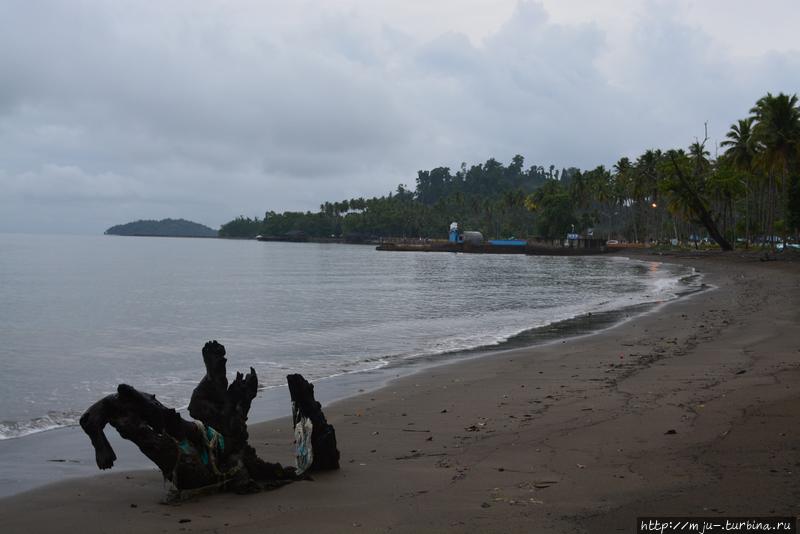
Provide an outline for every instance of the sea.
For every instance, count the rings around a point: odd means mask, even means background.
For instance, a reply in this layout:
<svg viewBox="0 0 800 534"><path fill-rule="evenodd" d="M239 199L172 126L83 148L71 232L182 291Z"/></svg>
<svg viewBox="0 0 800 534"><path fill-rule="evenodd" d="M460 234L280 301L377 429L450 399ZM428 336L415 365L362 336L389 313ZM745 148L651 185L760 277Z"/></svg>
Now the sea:
<svg viewBox="0 0 800 534"><path fill-rule="evenodd" d="M366 245L260 242L245 240L105 236L0 235L0 443L75 425L80 415L91 403L126 383L157 396L165 405L183 409L204 372L201 350L206 340L217 340L227 348L229 374L254 368L263 394L283 386L287 373L301 373L314 382L336 381L364 386L360 377L452 361L488 351L535 343L571 330L554 328L587 317L611 317L597 329L621 318L621 310L640 310L677 297L701 283L690 267L611 256L557 257L410 252L382 252Z"/></svg>

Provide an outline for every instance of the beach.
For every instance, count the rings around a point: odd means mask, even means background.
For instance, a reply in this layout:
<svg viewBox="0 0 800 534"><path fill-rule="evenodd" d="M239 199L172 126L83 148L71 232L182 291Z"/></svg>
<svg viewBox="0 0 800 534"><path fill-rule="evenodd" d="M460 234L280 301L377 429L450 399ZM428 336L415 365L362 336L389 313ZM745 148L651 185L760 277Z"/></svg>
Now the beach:
<svg viewBox="0 0 800 534"><path fill-rule="evenodd" d="M312 530L316 532L634 532L636 516L800 516L800 427L800 332L800 261L759 261L759 255L699 253L676 256L636 255L640 259L680 263L699 269L709 289L665 304L602 332L434 367L388 383L386 387L330 404L320 397L330 422L336 427L343 468L274 491L244 496L223 493L176 505L163 505L165 487L158 471L122 471L58 483L0 500L0 521L4 532L248 532ZM251 426L251 441L263 458L291 465L291 423L285 418Z"/></svg>

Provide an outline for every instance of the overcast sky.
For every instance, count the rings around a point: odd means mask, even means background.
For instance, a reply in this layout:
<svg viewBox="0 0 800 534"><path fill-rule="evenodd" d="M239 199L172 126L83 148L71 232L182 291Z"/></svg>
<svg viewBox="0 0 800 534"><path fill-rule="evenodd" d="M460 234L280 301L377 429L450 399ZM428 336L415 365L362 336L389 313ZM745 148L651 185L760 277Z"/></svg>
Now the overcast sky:
<svg viewBox="0 0 800 534"><path fill-rule="evenodd" d="M613 1L587 0L389 0L199 1L1 0L0 15L0 230L99 234L109 226L141 218L183 217L215 227L239 215L260 216L267 210L315 210L322 201L385 194L402 182L414 188L416 170L481 162L492 156L506 163L519 152L529 165L594 167L653 148L684 147L702 135L707 120L712 146L765 92L800 92L800 4L797 0Z"/></svg>

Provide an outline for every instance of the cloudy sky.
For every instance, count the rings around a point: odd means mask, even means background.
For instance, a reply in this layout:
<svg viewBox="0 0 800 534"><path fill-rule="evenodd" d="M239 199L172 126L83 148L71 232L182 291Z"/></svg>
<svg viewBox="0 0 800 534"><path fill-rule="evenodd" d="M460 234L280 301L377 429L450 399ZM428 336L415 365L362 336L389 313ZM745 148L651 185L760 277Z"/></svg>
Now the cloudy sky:
<svg viewBox="0 0 800 534"><path fill-rule="evenodd" d="M58 232L98 234L113 224L141 218L185 217L215 227L239 215L260 216L267 210L316 209L322 201L384 194L401 182L413 187L417 170L497 159L506 162L519 152L529 164L592 167L654 147L681 147L702 136L705 120L713 143L766 92L800 92L800 3L796 0L605 0L382 0L161 0L157 2L70 0L1 0L0 5L0 232Z"/></svg>

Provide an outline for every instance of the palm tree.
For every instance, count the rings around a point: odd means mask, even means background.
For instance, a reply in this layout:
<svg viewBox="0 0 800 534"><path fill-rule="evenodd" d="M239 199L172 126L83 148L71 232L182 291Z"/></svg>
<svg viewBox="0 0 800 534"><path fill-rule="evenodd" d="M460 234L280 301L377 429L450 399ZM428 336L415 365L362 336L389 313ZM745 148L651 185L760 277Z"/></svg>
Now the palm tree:
<svg viewBox="0 0 800 534"><path fill-rule="evenodd" d="M711 165L708 159L710 155L708 151L705 148L705 141L702 142L696 141L689 146L689 155L694 167L696 175L701 175L710 170Z"/></svg>
<svg viewBox="0 0 800 534"><path fill-rule="evenodd" d="M752 116L747 118L738 120L738 124L732 124L726 136L726 140L722 141L720 145L727 148L725 154L737 168L749 172L752 168L755 155L755 141L752 128L754 119Z"/></svg>
<svg viewBox="0 0 800 534"><path fill-rule="evenodd" d="M572 180L569 186L569 192L572 202L579 208L585 208L590 201L589 194L589 184L585 174L578 171L572 178Z"/></svg>
<svg viewBox="0 0 800 534"><path fill-rule="evenodd" d="M709 207L703 191L704 181L702 176L687 172L689 164L697 170L697 162L696 158L687 157L682 151L670 150L667 155L672 165L671 178L664 182L663 187L672 194L671 207L677 212L689 214L704 226L713 240L724 250L729 251L732 247L719 230L713 213Z"/></svg>
<svg viewBox="0 0 800 534"><path fill-rule="evenodd" d="M648 218L648 207L652 204L658 202L658 187L659 177L658 168L663 156L662 151L649 149L637 159L634 169L632 184L632 199L634 203L634 229L635 239L639 241L639 231L641 227L643 240L647 242Z"/></svg>
<svg viewBox="0 0 800 534"><path fill-rule="evenodd" d="M687 223L680 234L687 235L693 232L692 230L694 217L691 209L684 195L675 194L676 185L675 180L666 180L660 184L666 195L666 209L672 218L674 237L679 240L677 219ZM685 152L681 149L677 150L671 150L667 152L667 156L676 160L679 164L683 164L687 159ZM688 168L690 164L686 163L684 166ZM695 246L697 249L697 243L695 240Z"/></svg>
<svg viewBox="0 0 800 534"><path fill-rule="evenodd" d="M726 140L722 141L721 146L727 147L725 154L734 167L744 172L746 178L743 183L745 190L745 219L746 247L750 242L750 201L749 197L750 191L750 178L756 153L752 125L755 118L749 117L745 119L740 119L737 124L732 124L729 131L726 135Z"/></svg>
<svg viewBox="0 0 800 534"><path fill-rule="evenodd" d="M771 242L773 240L777 186L785 193L787 188L787 178L790 166L797 156L800 148L800 112L797 95L788 95L781 93L775 96L770 93L758 100L751 110L754 121L753 134L760 152L758 162L767 171L768 181L769 213L767 226ZM776 185L776 173L780 181Z"/></svg>
<svg viewBox="0 0 800 534"><path fill-rule="evenodd" d="M614 164L613 189L613 193L615 204L611 213L614 215L623 213L623 208L628 205L632 196L632 181L633 167L628 157L622 157ZM612 218L609 225L613 228L615 225ZM611 234L609 230L608 238L611 239Z"/></svg>
<svg viewBox="0 0 800 534"><path fill-rule="evenodd" d="M611 174L602 164L588 173L588 183L589 193L592 203L591 218L593 223L600 223L600 215L603 211L607 214L612 213L615 207L610 205L614 200L612 192L611 181ZM609 227L610 225L610 214L609 216Z"/></svg>

